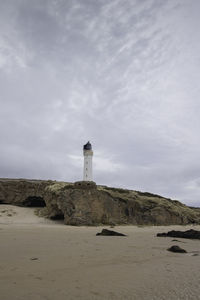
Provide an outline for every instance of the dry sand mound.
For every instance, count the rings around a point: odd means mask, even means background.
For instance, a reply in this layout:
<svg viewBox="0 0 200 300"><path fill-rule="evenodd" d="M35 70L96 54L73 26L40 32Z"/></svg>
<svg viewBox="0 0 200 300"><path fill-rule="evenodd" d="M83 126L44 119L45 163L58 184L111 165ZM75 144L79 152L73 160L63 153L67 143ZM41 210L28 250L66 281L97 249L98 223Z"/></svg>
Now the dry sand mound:
<svg viewBox="0 0 200 300"><path fill-rule="evenodd" d="M55 222L45 218L39 217L35 214L35 208L20 207L11 205L6 205L2 204L4 205L0 205L0 224L55 224Z"/></svg>

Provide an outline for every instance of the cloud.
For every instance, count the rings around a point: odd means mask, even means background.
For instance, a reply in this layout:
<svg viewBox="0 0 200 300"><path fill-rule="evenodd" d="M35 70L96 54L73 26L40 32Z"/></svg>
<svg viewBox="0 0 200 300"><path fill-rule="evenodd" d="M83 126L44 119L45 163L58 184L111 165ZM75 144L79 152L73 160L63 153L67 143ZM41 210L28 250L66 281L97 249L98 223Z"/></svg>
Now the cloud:
<svg viewBox="0 0 200 300"><path fill-rule="evenodd" d="M120 0L76 1L53 0L39 1L8 0L0 3L0 135L1 139L0 158L0 177L33 177L71 181L81 180L82 176L82 146L88 139L92 142L94 150L94 176L97 183L131 188L163 194L168 197L177 198L189 204L199 205L199 141L198 136L200 104L199 97L200 38L198 33L199 21L198 13L200 4L194 1L190 3L185 0L166 1L144 0L125 1Z"/></svg>

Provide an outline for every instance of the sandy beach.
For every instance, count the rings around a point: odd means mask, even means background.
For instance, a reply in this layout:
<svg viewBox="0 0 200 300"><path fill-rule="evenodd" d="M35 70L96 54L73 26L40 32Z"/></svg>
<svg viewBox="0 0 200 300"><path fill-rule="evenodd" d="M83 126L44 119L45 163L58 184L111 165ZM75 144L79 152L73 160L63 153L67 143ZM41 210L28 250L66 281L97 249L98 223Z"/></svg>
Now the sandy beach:
<svg viewBox="0 0 200 300"><path fill-rule="evenodd" d="M195 300L200 299L200 240L194 240L178 239L180 242L172 242L173 238L156 237L157 232L166 232L173 229L182 230L192 229L200 230L200 226L154 226L148 227L126 226L117 226L113 229L128 235L125 237L115 237L96 236L96 233L110 226L98 227L76 227L68 226L38 217L34 213L34 209L0 205L0 295L2 300L39 300L104 299L188 299ZM187 250L186 254L171 253L166 249L175 244Z"/></svg>

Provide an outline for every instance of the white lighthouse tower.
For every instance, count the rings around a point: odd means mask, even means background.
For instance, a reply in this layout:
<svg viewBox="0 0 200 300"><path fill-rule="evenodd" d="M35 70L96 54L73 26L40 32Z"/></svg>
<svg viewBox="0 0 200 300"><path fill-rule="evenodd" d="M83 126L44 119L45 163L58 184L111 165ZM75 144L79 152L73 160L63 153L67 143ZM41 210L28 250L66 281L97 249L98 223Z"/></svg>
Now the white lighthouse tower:
<svg viewBox="0 0 200 300"><path fill-rule="evenodd" d="M88 141L83 147L84 163L83 177L83 181L93 181L92 172L92 159L93 155L92 146L90 142Z"/></svg>

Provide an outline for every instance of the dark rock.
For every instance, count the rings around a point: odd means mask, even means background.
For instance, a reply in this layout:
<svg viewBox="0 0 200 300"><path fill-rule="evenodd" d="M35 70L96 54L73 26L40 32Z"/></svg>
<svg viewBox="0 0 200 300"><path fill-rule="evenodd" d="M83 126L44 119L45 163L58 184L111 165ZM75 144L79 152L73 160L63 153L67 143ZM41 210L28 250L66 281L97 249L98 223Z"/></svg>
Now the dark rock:
<svg viewBox="0 0 200 300"><path fill-rule="evenodd" d="M101 235L99 236L125 236L127 235L118 232L106 229L102 229L102 232L96 234L97 236Z"/></svg>
<svg viewBox="0 0 200 300"><path fill-rule="evenodd" d="M172 246L166 250L173 252L180 253L187 253L187 251L183 249L176 245Z"/></svg>
<svg viewBox="0 0 200 300"><path fill-rule="evenodd" d="M173 230L166 233L158 233L157 236L160 237L176 237L180 238L195 239L200 239L200 231L195 230L191 229L190 230L184 231L175 231Z"/></svg>

